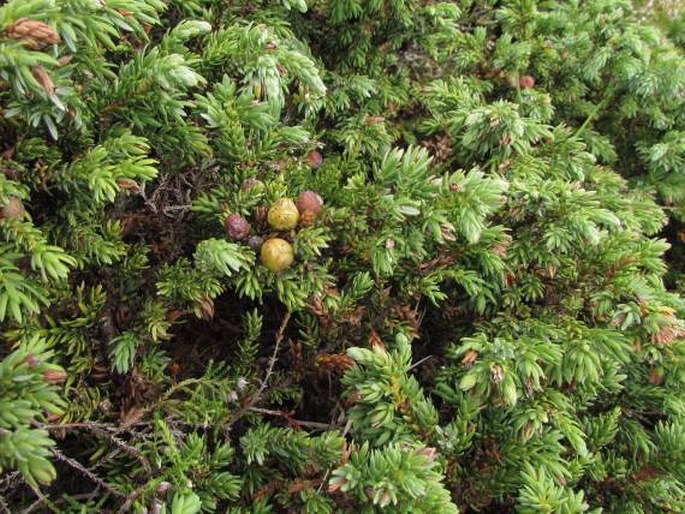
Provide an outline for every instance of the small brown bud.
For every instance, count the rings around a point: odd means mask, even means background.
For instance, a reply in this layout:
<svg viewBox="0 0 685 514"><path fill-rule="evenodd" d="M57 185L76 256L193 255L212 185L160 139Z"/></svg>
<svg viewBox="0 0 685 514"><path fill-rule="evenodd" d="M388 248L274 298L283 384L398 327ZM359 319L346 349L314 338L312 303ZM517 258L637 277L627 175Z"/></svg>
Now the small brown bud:
<svg viewBox="0 0 685 514"><path fill-rule="evenodd" d="M36 80L41 86L49 95L55 95L56 88L45 68L41 66L34 66L32 69L32 74Z"/></svg>
<svg viewBox="0 0 685 514"><path fill-rule="evenodd" d="M73 59L73 55L66 55L58 59L59 67L63 67L71 63Z"/></svg>
<svg viewBox="0 0 685 514"><path fill-rule="evenodd" d="M492 252L496 255L501 258L506 258L507 254L507 247L504 245L500 243L494 245L489 248L491 252Z"/></svg>
<svg viewBox="0 0 685 514"><path fill-rule="evenodd" d="M264 185L263 182L258 179L254 178L247 178L242 182L241 189L243 191L248 191L256 187L261 187Z"/></svg>
<svg viewBox="0 0 685 514"><path fill-rule="evenodd" d="M56 384L63 382L67 378L67 374L63 370L53 369L49 369L44 372L43 375L44 380L51 383Z"/></svg>
<svg viewBox="0 0 685 514"><path fill-rule="evenodd" d="M123 189L138 192L141 190L137 182L131 179L127 178L123 178L116 181L118 186Z"/></svg>
<svg viewBox="0 0 685 514"><path fill-rule="evenodd" d="M556 275L557 269L552 263L548 263L546 267L546 272L548 277L553 279Z"/></svg>
<svg viewBox="0 0 685 514"><path fill-rule="evenodd" d="M504 379L505 373L502 367L498 364L495 364L491 369L491 377L493 382L496 383L502 383Z"/></svg>
<svg viewBox="0 0 685 514"><path fill-rule="evenodd" d="M58 421L62 416L62 414L53 412L51 412L46 415L46 421L50 422L51 423Z"/></svg>
<svg viewBox="0 0 685 514"><path fill-rule="evenodd" d="M225 220L225 227L230 237L234 240L242 240L249 236L251 229L250 223L243 217L237 214L230 214Z"/></svg>
<svg viewBox="0 0 685 514"><path fill-rule="evenodd" d="M41 363L40 359L37 358L33 353L29 353L25 358L24 360L28 365L30 368L34 368L38 367Z"/></svg>
<svg viewBox="0 0 685 514"><path fill-rule="evenodd" d="M301 227L312 227L316 219L316 214L315 214L311 211L306 211L300 215L299 223Z"/></svg>
<svg viewBox="0 0 685 514"><path fill-rule="evenodd" d="M367 116L365 119L365 124L369 125L373 125L377 124L382 123L385 121L385 117L381 116Z"/></svg>
<svg viewBox="0 0 685 514"><path fill-rule="evenodd" d="M334 493L341 489L341 487L347 483L347 480L343 477L344 478L340 478L334 477L336 478L329 480L328 491L330 493Z"/></svg>
<svg viewBox="0 0 685 514"><path fill-rule="evenodd" d="M108 414L112 412L112 408L113 406L111 401L107 397L98 404L98 409L101 413L106 414Z"/></svg>
<svg viewBox="0 0 685 514"><path fill-rule="evenodd" d="M171 323L173 323L180 318L184 314L182 310L176 309L171 309L173 310L168 311L166 317L167 321Z"/></svg>
<svg viewBox="0 0 685 514"><path fill-rule="evenodd" d="M152 504L149 510L145 509L142 511L146 514L162 514L162 512L166 512L166 507L165 502L158 498L152 499Z"/></svg>
<svg viewBox="0 0 685 514"><path fill-rule="evenodd" d="M453 228L450 226L444 224L440 224L440 230L442 238L447 242L452 242L456 241L456 236Z"/></svg>
<svg viewBox="0 0 685 514"><path fill-rule="evenodd" d="M261 226L266 224L267 222L268 214L269 210L268 207L264 206L260 206L256 209L255 213L255 217L257 224Z"/></svg>
<svg viewBox="0 0 685 514"><path fill-rule="evenodd" d="M12 180L16 180L18 176L18 172L16 170L9 168L0 168L0 173L4 174L8 179Z"/></svg>
<svg viewBox="0 0 685 514"><path fill-rule="evenodd" d="M20 18L10 25L5 32L8 38L21 40L27 46L32 49L40 49L50 45L60 43L60 38L56 31L50 26L42 22L25 18Z"/></svg>
<svg viewBox="0 0 685 514"><path fill-rule="evenodd" d="M211 320L214 316L215 313L214 302L210 297L206 297L198 301L199 306L203 319L207 320Z"/></svg>
<svg viewBox="0 0 685 514"><path fill-rule="evenodd" d="M658 345L669 345L672 341L678 337L679 333L674 327L666 326L660 328L660 329L657 333L653 334L651 338L654 343Z"/></svg>
<svg viewBox="0 0 685 514"><path fill-rule="evenodd" d="M345 404L348 408L358 403L361 399L361 394L358 390L354 389L356 390L352 390L352 392L348 394L347 398L345 400Z"/></svg>
<svg viewBox="0 0 685 514"><path fill-rule="evenodd" d="M381 338L376 331L372 329L368 339L368 343L371 348L377 348L383 350L385 350L385 345L383 342Z"/></svg>
<svg viewBox="0 0 685 514"><path fill-rule="evenodd" d="M649 373L648 378L649 383L653 385L660 385L664 382L663 376L661 372L658 368L654 367L654 368L650 369Z"/></svg>
<svg viewBox="0 0 685 514"><path fill-rule="evenodd" d="M157 491L158 494L162 496L166 496L167 492L169 491L171 487L171 483L166 481L162 481L158 486Z"/></svg>
<svg viewBox="0 0 685 514"><path fill-rule="evenodd" d="M249 237L247 244L253 251L258 252L261 248L264 242L264 239L257 235L256 235Z"/></svg>
<svg viewBox="0 0 685 514"><path fill-rule="evenodd" d="M314 366L320 371L326 373L336 373L341 374L355 365L355 362L348 356L344 353L329 354L325 353L315 358Z"/></svg>
<svg viewBox="0 0 685 514"><path fill-rule="evenodd" d="M417 455L421 455L427 458L427 460L431 462L435 461L435 460L437 456L437 451L435 448L431 447L427 447L417 451Z"/></svg>
<svg viewBox="0 0 685 514"><path fill-rule="evenodd" d="M498 167L498 172L505 172L511 165L512 164L511 160L504 160Z"/></svg>
<svg viewBox="0 0 685 514"><path fill-rule="evenodd" d="M478 354L477 352L473 350L469 350L462 359L461 363L466 367L471 367L472 364L477 360Z"/></svg>

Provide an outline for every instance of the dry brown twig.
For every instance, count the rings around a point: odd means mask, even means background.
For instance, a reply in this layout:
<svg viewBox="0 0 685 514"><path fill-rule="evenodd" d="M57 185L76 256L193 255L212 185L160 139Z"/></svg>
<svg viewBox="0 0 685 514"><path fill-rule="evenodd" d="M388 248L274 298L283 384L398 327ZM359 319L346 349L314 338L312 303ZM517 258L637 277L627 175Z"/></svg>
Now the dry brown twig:
<svg viewBox="0 0 685 514"><path fill-rule="evenodd" d="M52 451L55 456L61 461L80 472L90 480L114 496L119 497L124 497L125 495L116 489L110 484L106 482L77 461L63 454L58 449L53 449Z"/></svg>
<svg viewBox="0 0 685 514"><path fill-rule="evenodd" d="M151 466L148 460L141 454L139 450L120 439L117 435L128 430L123 427L119 427L101 423L89 422L83 422L85 423L55 424L50 425L46 424L39 425L41 428L49 430L63 430L84 429L101 435L125 453L137 459L141 464L146 473L151 474L152 470Z"/></svg>
<svg viewBox="0 0 685 514"><path fill-rule="evenodd" d="M147 482L140 486L126 496L122 505L117 511L119 514L123 514L130 511L131 504L149 487L149 482Z"/></svg>
<svg viewBox="0 0 685 514"><path fill-rule="evenodd" d="M274 369L280 347L283 340L285 331L289 323L291 316L291 312L287 312L282 321L276 336L274 349L270 358L267 370L261 382L260 388L240 410L236 415L228 424L224 429L227 430L236 422L244 416L246 412L255 409L257 403L261 398L267 386Z"/></svg>
<svg viewBox="0 0 685 514"><path fill-rule="evenodd" d="M24 514L29 514L39 507L44 504L48 506L53 512L59 512L54 504L36 487L30 484L27 484L36 496L38 499L21 513Z"/></svg>
<svg viewBox="0 0 685 514"><path fill-rule="evenodd" d="M315 430L329 430L333 428L330 424L318 422L301 420L290 417L287 412L256 407L248 407L249 411L272 416L284 418L287 421L291 423Z"/></svg>
<svg viewBox="0 0 685 514"><path fill-rule="evenodd" d="M250 401L250 407L256 404L259 400L267 387L269 379L273 373L273 371L277 358L278 352L284 336L285 329L286 329L291 317L291 313L287 311L277 333L274 349L264 378L262 381L260 388Z"/></svg>

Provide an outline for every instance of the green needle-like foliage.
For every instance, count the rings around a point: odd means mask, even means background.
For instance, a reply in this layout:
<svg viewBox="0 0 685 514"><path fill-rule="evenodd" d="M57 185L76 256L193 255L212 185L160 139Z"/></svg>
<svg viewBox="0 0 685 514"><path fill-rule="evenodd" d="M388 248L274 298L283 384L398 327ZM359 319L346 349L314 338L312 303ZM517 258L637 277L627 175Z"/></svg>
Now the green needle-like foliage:
<svg viewBox="0 0 685 514"><path fill-rule="evenodd" d="M8 0L0 5L0 512L300 513L672 513L685 511L685 65L682 13L658 10L658 24L628 1L457 0Z"/></svg>

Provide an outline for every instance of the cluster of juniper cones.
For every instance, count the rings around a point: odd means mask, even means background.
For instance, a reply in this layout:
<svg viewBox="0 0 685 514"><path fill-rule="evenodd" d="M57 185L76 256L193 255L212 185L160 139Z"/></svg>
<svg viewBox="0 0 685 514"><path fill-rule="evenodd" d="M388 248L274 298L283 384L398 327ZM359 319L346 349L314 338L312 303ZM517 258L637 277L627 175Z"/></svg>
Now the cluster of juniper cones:
<svg viewBox="0 0 685 514"><path fill-rule="evenodd" d="M323 200L320 195L313 191L305 191L299 195L296 201L286 198L278 199L266 212L266 218L269 228L278 232L272 237L264 238L258 235L250 235L252 231L252 226L243 216L233 213L227 216L224 221L225 228L230 238L236 241L245 241L255 251L259 251L262 262L266 267L275 272L281 271L289 267L294 260L294 251L291 243L282 237L278 237L280 233L292 231L298 226L307 227L312 225L323 209ZM260 182L249 178L242 187L250 188L255 186ZM258 217L263 217L263 213L258 213Z"/></svg>

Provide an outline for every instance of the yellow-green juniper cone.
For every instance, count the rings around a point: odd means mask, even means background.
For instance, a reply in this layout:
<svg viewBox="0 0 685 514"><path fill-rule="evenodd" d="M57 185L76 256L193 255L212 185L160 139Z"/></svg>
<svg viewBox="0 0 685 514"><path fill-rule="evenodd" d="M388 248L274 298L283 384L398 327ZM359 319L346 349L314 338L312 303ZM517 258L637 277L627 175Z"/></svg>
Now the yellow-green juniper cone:
<svg viewBox="0 0 685 514"><path fill-rule="evenodd" d="M294 253L292 245L283 239L277 238L273 238L265 241L261 248L261 259L264 265L272 271L277 272L281 271L289 267L292 263L294 259Z"/></svg>
<svg viewBox="0 0 685 514"><path fill-rule="evenodd" d="M268 211L267 219L269 224L273 229L281 231L286 231L294 229L296 227L299 220L299 212L295 203L290 199L283 198L278 200Z"/></svg>

